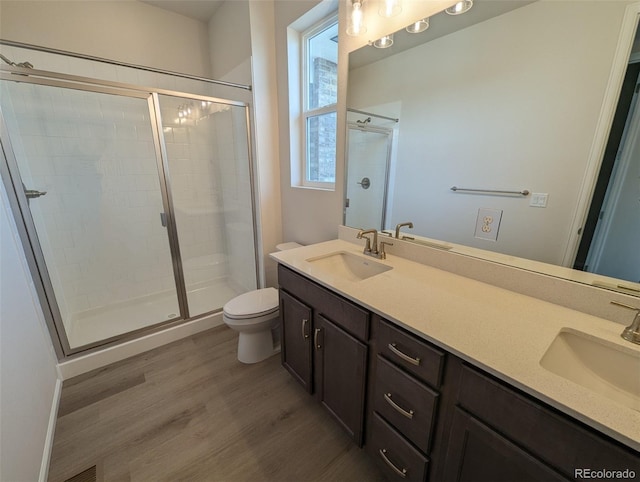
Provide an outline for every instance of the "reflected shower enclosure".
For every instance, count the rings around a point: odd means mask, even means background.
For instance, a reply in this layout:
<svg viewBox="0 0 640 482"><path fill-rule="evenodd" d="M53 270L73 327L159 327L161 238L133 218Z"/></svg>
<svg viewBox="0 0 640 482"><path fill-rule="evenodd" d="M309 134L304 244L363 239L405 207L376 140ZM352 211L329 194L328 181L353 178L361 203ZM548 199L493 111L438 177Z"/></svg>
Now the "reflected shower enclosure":
<svg viewBox="0 0 640 482"><path fill-rule="evenodd" d="M3 176L6 186L13 187L46 298L65 356L168 323L182 321L220 310L228 300L257 286L255 232L247 104L199 95L119 84L34 71L34 75L20 76L10 73L15 67L4 67L0 83L0 101L4 158Z"/></svg>
<svg viewBox="0 0 640 482"><path fill-rule="evenodd" d="M387 194L393 134L392 129L371 125L371 116L364 122L348 122L347 145L346 206L344 214L345 225L382 230L386 228L385 223L387 208Z"/></svg>

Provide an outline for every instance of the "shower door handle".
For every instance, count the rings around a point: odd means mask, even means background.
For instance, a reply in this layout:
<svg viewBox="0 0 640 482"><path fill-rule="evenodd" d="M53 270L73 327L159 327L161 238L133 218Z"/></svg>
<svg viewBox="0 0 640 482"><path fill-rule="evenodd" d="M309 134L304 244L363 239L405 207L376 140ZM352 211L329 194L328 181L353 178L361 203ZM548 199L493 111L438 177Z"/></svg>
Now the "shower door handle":
<svg viewBox="0 0 640 482"><path fill-rule="evenodd" d="M22 181L22 184L23 190L27 199L28 204L30 204L30 200L38 198L47 194L47 192L45 191L41 191L29 189L28 190Z"/></svg>
<svg viewBox="0 0 640 482"><path fill-rule="evenodd" d="M46 191L42 191L27 189L24 190L25 194L28 199L33 199L38 198L47 194L47 192Z"/></svg>
<svg viewBox="0 0 640 482"><path fill-rule="evenodd" d="M161 223L163 227L167 227L167 218L166 213L162 212L160 215Z"/></svg>

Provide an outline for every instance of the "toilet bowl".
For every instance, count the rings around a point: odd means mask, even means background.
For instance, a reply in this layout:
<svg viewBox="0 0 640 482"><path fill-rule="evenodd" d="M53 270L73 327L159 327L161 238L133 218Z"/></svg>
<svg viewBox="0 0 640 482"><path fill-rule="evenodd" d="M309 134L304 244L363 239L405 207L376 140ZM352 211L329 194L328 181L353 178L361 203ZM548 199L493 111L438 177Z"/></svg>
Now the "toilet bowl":
<svg viewBox="0 0 640 482"><path fill-rule="evenodd" d="M274 354L274 347L272 330L278 326L279 320L278 291L274 288L264 288L242 294L225 304L223 310L223 321L232 329L239 332L238 351L238 360L244 363L255 363L263 360Z"/></svg>
<svg viewBox="0 0 640 482"><path fill-rule="evenodd" d="M279 324L279 302L278 291L271 287L251 291L240 295L227 302L223 308L223 320L227 326L239 333L237 357L240 362L250 364L262 361L276 353L273 333ZM296 243L290 242L277 245L279 251L301 247Z"/></svg>

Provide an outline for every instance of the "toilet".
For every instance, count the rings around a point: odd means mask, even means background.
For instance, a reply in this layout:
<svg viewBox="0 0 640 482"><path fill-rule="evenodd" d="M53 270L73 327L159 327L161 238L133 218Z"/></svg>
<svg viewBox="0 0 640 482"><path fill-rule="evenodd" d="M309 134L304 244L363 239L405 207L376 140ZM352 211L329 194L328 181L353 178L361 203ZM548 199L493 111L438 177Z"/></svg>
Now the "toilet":
<svg viewBox="0 0 640 482"><path fill-rule="evenodd" d="M223 319L226 325L232 329L239 332L239 336L237 356L240 362L250 364L262 361L276 353L274 345L274 333L279 324L279 299L277 289L270 287L255 290L239 295L226 303L223 308ZM280 251L302 247L297 242L280 243L275 247Z"/></svg>

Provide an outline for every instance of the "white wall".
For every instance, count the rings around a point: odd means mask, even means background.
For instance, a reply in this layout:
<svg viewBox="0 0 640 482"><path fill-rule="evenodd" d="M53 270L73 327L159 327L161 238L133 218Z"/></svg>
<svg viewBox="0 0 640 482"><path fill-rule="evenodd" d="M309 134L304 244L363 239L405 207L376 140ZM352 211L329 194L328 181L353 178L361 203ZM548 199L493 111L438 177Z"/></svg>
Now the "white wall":
<svg viewBox="0 0 640 482"><path fill-rule="evenodd" d="M527 6L350 72L349 106L360 109L391 102L401 102L401 111L386 114L400 117L395 195L390 225L410 218L415 224L414 232L425 236L561 265L599 117L626 4L621 2L536 2ZM547 209L529 207L529 198L476 196L452 193L449 188L455 185L461 187L527 190L549 194ZM481 207L505 210L497 242L479 240L473 237L477 213Z"/></svg>
<svg viewBox="0 0 640 482"><path fill-rule="evenodd" d="M34 481L39 479L43 457L47 462L49 454L45 452L50 415L57 399L57 383L56 358L44 322L43 315L36 297L26 262L8 206L4 188L0 183L0 481Z"/></svg>
<svg viewBox="0 0 640 482"><path fill-rule="evenodd" d="M210 76L210 65L207 24L136 1L3 1L0 5L0 31L3 39L22 42L174 71L203 76Z"/></svg>
<svg viewBox="0 0 640 482"><path fill-rule="evenodd" d="M280 195L281 189L280 183L282 160L282 148L278 143L278 120L283 112L277 99L279 93L280 81L276 71L277 40L276 31L276 14L274 1L250 2L251 47L252 51L252 83L254 91L254 118L255 132L254 145L256 156L256 175L258 182L257 211L258 221L262 244L261 263L265 277L264 286L277 286L276 264L268 257L268 253L275 251L275 246L283 240L283 202Z"/></svg>
<svg viewBox="0 0 640 482"><path fill-rule="evenodd" d="M208 23L209 44L211 63L211 76L216 79L220 79L247 84L251 83L250 72L243 71L243 76L230 76L230 73L237 71L238 66L251 57L252 48L251 43L252 35L250 23L250 2L246 0L233 0L222 3Z"/></svg>

